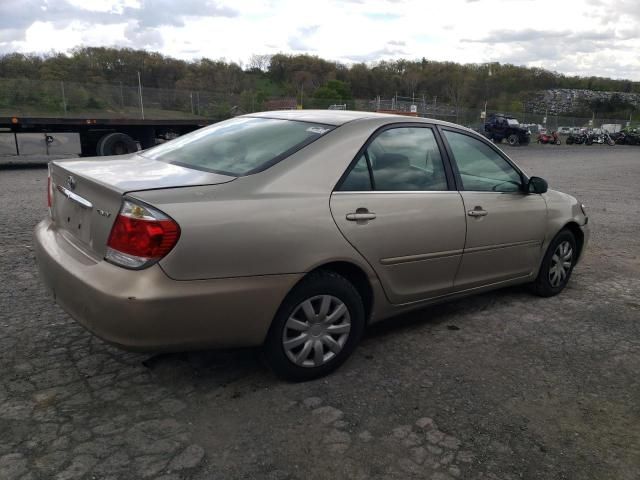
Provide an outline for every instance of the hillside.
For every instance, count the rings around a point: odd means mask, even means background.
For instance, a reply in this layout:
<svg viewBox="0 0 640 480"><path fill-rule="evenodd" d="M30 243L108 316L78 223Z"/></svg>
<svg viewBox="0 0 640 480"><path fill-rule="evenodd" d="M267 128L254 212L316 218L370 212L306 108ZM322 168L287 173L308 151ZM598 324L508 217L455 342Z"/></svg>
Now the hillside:
<svg viewBox="0 0 640 480"><path fill-rule="evenodd" d="M121 93L136 87L139 73L145 92L175 90L183 92L178 108L171 101L169 107L195 114L200 113L192 95L206 94L217 99L214 108L222 114L233 108L248 111L260 109L269 98L290 97L313 107L313 100L327 100L317 104L340 103L354 99L390 98L396 96L415 98L424 103L446 104L455 109L479 109L488 101L489 109L518 112L526 110L540 114L549 109L554 113L588 116L595 114L611 117L627 118L640 112L640 82L596 77L572 77L542 69L495 63L489 64L464 64L404 59L366 64L343 65L310 55L254 55L246 65L205 58L189 62L165 56L160 53L126 49L102 48L78 48L67 54L36 55L8 54L0 57L0 79L11 79L14 86L0 94L0 109L14 106L16 95L25 94L15 81L47 82L57 91L59 82L96 85L104 89L120 89ZM96 88L92 87L78 94L74 100L80 109L103 108L109 102L95 94ZM35 102L50 98L44 93L31 100ZM165 102L170 95L162 94L158 104ZM65 109L74 107L65 100ZM59 101L50 108L60 109Z"/></svg>

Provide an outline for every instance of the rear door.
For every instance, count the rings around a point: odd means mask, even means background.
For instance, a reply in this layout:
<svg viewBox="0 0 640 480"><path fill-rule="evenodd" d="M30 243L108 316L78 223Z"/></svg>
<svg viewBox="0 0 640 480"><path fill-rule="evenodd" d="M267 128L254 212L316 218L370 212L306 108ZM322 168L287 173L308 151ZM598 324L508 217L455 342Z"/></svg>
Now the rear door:
<svg viewBox="0 0 640 480"><path fill-rule="evenodd" d="M547 213L546 203L541 195L524 192L523 184L526 179L522 173L492 145L468 133L451 129L442 129L446 141L463 200L467 221L467 232L463 258L455 282L455 290L461 290L527 276L533 272L539 259L546 229Z"/></svg>
<svg viewBox="0 0 640 480"><path fill-rule="evenodd" d="M375 270L390 301L395 304L411 302L447 293L453 289L453 280L461 259L465 236L465 215L461 196L453 187L453 176L449 165L444 163L433 129L422 124L390 126L376 133L363 149L332 195L331 210L336 223L345 237L367 260Z"/></svg>

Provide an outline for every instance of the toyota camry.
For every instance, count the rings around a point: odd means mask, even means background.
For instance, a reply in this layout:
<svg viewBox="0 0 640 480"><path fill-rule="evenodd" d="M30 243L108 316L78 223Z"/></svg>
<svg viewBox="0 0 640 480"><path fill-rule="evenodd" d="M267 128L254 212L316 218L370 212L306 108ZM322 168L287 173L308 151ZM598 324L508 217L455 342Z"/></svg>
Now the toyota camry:
<svg viewBox="0 0 640 480"><path fill-rule="evenodd" d="M298 381L323 376L342 364L355 348L368 324L427 305L514 284L529 284L536 294L547 297L562 292L589 239L588 219L583 206L572 196L549 189L545 180L525 174L504 152L479 134L456 125L428 119L362 112L330 111L284 111L245 115L221 122L144 151L124 156L51 161L48 185L49 215L35 228L36 252L42 277L58 304L92 333L122 348L143 351L174 351L222 347L261 346L272 369L283 378Z"/></svg>

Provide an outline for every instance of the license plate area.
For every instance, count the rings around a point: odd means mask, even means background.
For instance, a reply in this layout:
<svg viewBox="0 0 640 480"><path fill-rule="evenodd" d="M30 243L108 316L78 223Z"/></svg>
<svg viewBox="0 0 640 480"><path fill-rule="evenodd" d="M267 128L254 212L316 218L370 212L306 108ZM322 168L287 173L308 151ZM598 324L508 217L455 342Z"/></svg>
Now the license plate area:
<svg viewBox="0 0 640 480"><path fill-rule="evenodd" d="M78 202L77 200L66 195L61 191L62 195L58 195L57 204L59 206L56 217L59 227L69 232L73 237L88 245L90 241L91 221L91 217L92 209L86 205Z"/></svg>

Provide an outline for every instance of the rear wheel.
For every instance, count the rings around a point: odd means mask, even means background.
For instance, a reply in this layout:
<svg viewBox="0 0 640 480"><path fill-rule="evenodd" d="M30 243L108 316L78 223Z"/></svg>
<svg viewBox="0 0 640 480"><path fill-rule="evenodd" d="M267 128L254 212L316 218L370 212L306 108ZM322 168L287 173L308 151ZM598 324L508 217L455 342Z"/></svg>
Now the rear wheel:
<svg viewBox="0 0 640 480"><path fill-rule="evenodd" d="M104 135L99 141L96 149L99 156L121 155L135 152L138 150L136 142L128 135L120 132L115 132Z"/></svg>
<svg viewBox="0 0 640 480"><path fill-rule="evenodd" d="M514 134L510 134L512 135L509 135L508 140L509 145L514 146L518 145L520 143L518 135Z"/></svg>
<svg viewBox="0 0 640 480"><path fill-rule="evenodd" d="M577 258L577 249L575 237L570 230L562 229L551 243L545 255L538 276L533 285L535 293L543 297L548 297L556 295L562 291L568 282Z"/></svg>
<svg viewBox="0 0 640 480"><path fill-rule="evenodd" d="M340 366L351 354L361 338L365 324L365 316L363 302L356 288L342 276L330 271L319 271L310 275L294 288L285 299L274 319L264 345L264 351L267 362L274 372L283 379L294 381L306 381L326 375Z"/></svg>
<svg viewBox="0 0 640 480"><path fill-rule="evenodd" d="M568 137L566 140L566 144L569 145L573 144L574 142L574 141L573 137Z"/></svg>

